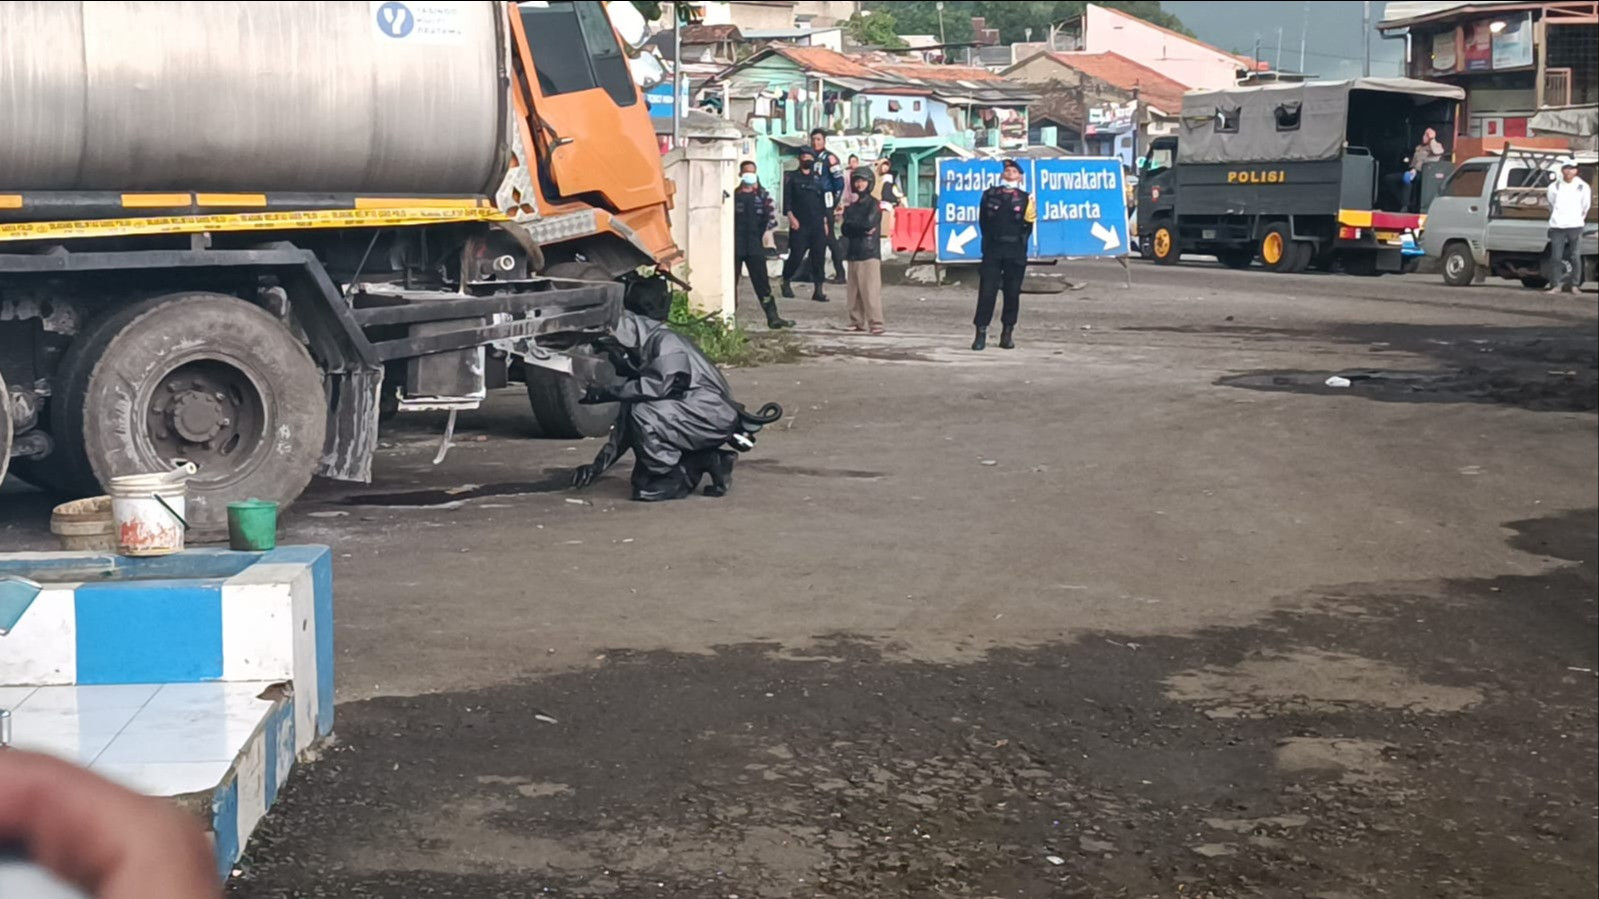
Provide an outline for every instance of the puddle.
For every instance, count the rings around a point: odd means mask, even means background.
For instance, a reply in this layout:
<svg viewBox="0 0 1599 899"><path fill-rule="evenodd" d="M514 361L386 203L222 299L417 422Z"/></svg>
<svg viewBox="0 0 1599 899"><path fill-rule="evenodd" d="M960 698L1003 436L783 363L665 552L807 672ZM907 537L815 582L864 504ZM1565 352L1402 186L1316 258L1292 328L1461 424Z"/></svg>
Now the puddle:
<svg viewBox="0 0 1599 899"><path fill-rule="evenodd" d="M1350 395L1386 402L1459 402L1505 404L1536 411L1593 412L1597 406L1593 370L1519 367L1490 369L1474 367L1424 371L1369 369L1315 372L1303 371L1265 371L1224 377L1215 382L1219 385L1274 392L1290 392L1323 395ZM1328 387L1326 380L1335 375L1351 382L1348 387Z"/></svg>
<svg viewBox="0 0 1599 899"><path fill-rule="evenodd" d="M879 480L887 476L882 472L866 470L834 469L786 465L774 460L755 459L741 462L742 466L752 467L764 472L822 478L838 478L864 480Z"/></svg>
<svg viewBox="0 0 1599 899"><path fill-rule="evenodd" d="M535 481L508 482L496 484L388 493L362 494L347 497L339 501L338 505L357 506L400 507L424 508L441 507L457 508L467 501L474 499L560 492L571 487L571 469L549 469L543 479Z"/></svg>

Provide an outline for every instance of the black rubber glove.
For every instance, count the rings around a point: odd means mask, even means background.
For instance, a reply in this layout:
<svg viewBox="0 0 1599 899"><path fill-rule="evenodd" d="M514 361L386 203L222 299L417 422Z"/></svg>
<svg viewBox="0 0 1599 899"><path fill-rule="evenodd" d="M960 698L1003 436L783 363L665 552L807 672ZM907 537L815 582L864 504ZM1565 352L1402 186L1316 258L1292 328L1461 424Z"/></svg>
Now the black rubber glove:
<svg viewBox="0 0 1599 899"><path fill-rule="evenodd" d="M602 384L590 384L585 389L584 393L579 402L587 405L608 403L615 401L616 397L610 385Z"/></svg>
<svg viewBox="0 0 1599 899"><path fill-rule="evenodd" d="M595 480L599 473L599 466L592 464L580 466L574 470L572 486L577 489L587 488Z"/></svg>

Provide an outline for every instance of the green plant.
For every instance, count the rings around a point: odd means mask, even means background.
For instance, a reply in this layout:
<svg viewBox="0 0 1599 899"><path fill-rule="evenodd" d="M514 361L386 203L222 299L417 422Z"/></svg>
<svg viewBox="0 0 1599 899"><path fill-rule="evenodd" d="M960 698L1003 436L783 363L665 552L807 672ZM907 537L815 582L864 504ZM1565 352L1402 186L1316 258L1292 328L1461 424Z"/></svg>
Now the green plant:
<svg viewBox="0 0 1599 899"><path fill-rule="evenodd" d="M894 15L886 10L881 10L868 14L857 13L848 20L846 29L850 37L859 44L894 49L908 46L896 31L896 23Z"/></svg>
<svg viewBox="0 0 1599 899"><path fill-rule="evenodd" d="M746 362L751 354L749 338L744 330L715 312L701 317L691 309L687 292L677 289L673 294L668 323L674 330L693 341L712 361L720 365L738 365Z"/></svg>

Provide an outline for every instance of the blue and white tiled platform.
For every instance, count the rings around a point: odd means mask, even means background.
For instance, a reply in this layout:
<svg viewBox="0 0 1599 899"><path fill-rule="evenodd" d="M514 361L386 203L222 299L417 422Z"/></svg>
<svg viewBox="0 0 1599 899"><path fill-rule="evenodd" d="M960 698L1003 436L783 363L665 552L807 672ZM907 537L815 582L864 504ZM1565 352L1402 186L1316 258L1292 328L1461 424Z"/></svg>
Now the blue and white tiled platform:
<svg viewBox="0 0 1599 899"><path fill-rule="evenodd" d="M0 554L0 574L18 574L44 584L44 589L0 643L0 708L12 709L14 745L64 757L147 794L174 797L196 809L212 825L219 871L225 877L301 753L332 730L333 714L332 591L331 556L326 547L301 546L254 554L202 549L150 560L77 553Z"/></svg>

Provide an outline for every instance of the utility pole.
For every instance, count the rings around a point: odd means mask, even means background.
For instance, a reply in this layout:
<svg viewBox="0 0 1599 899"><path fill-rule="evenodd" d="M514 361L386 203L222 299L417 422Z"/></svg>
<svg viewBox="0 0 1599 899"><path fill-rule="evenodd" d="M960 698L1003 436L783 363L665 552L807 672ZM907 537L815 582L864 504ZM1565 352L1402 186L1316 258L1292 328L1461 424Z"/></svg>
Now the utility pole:
<svg viewBox="0 0 1599 899"><path fill-rule="evenodd" d="M1362 33L1363 49L1363 77L1369 77L1371 72L1370 49L1371 6L1370 0L1364 0L1363 5Z"/></svg>
<svg viewBox="0 0 1599 899"><path fill-rule="evenodd" d="M1276 61L1274 65L1274 70L1280 73L1281 69L1283 42L1283 30L1280 25L1277 30L1277 46Z"/></svg>
<svg viewBox="0 0 1599 899"><path fill-rule="evenodd" d="M684 17L679 2L673 2L673 60L672 83L672 106L673 114L672 127L673 149L682 146L681 126L683 114L683 104L681 79L682 65L681 55L682 51L681 34Z"/></svg>
<svg viewBox="0 0 1599 899"><path fill-rule="evenodd" d="M939 0L935 5L937 10L939 27L939 41L941 45L947 43L945 32L943 13L945 5L943 0Z"/></svg>
<svg viewBox="0 0 1599 899"><path fill-rule="evenodd" d="M1258 31L1255 36L1254 45L1253 58L1255 65L1255 69L1257 72L1261 58L1261 40Z"/></svg>
<svg viewBox="0 0 1599 899"><path fill-rule="evenodd" d="M1136 168L1139 155L1139 140L1141 124L1140 107L1140 88L1135 84L1132 90L1131 164Z"/></svg>

